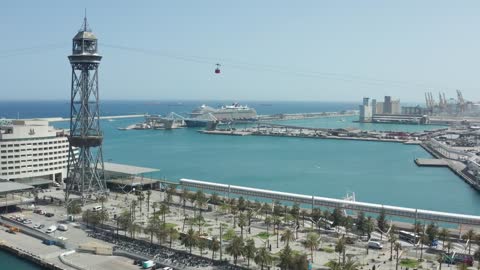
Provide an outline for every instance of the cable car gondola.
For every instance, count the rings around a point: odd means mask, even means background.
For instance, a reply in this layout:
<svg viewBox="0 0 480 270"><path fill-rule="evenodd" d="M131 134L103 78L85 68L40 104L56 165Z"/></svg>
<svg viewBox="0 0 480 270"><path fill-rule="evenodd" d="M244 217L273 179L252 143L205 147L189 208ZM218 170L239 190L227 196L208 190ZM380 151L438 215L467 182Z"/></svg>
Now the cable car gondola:
<svg viewBox="0 0 480 270"><path fill-rule="evenodd" d="M217 63L216 65L215 74L220 74L221 72L220 67L221 65Z"/></svg>

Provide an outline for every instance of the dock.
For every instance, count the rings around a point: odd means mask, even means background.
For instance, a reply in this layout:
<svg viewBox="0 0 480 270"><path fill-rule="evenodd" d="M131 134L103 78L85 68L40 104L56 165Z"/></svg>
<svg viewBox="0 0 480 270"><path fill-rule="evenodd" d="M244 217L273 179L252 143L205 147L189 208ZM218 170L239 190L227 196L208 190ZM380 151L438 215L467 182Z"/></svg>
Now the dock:
<svg viewBox="0 0 480 270"><path fill-rule="evenodd" d="M438 167L448 167L449 165L449 163L443 159L436 159L420 158L416 158L414 162L419 166Z"/></svg>
<svg viewBox="0 0 480 270"><path fill-rule="evenodd" d="M245 136L252 135L252 132L247 131L235 130L200 130L197 132L205 134L218 135L239 136Z"/></svg>

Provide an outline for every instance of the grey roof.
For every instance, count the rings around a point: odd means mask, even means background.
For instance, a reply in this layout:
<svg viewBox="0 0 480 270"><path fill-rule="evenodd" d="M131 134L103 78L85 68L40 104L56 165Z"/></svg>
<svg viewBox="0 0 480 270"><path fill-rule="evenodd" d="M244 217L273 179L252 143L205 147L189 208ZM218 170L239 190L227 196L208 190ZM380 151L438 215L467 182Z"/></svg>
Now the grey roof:
<svg viewBox="0 0 480 270"><path fill-rule="evenodd" d="M53 184L53 180L41 178L37 178L33 179L16 179L16 182L19 183L27 185L36 186L40 185Z"/></svg>
<svg viewBox="0 0 480 270"><path fill-rule="evenodd" d="M35 188L32 186L23 184L10 181L6 181L4 182L0 182L0 194L12 192L16 192L28 190Z"/></svg>
<svg viewBox="0 0 480 270"><path fill-rule="evenodd" d="M85 31L81 31L77 33L73 39L97 39L95 35L91 32Z"/></svg>
<svg viewBox="0 0 480 270"><path fill-rule="evenodd" d="M116 173L120 173L130 175L135 175L153 172L160 171L159 169L148 168L144 167L133 166L129 165L114 163L105 162L104 165L104 170L107 171Z"/></svg>

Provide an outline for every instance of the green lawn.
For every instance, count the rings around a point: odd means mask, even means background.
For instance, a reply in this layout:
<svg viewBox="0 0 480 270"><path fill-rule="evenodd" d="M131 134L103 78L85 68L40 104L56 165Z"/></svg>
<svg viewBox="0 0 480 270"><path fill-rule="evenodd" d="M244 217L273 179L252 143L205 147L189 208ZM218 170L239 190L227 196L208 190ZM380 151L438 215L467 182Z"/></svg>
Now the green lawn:
<svg viewBox="0 0 480 270"><path fill-rule="evenodd" d="M419 262L417 260L413 259L401 259L399 265L403 267L413 268L417 268L419 264Z"/></svg>
<svg viewBox="0 0 480 270"><path fill-rule="evenodd" d="M262 232L256 235L256 236L264 240L268 239L271 235L265 232Z"/></svg>

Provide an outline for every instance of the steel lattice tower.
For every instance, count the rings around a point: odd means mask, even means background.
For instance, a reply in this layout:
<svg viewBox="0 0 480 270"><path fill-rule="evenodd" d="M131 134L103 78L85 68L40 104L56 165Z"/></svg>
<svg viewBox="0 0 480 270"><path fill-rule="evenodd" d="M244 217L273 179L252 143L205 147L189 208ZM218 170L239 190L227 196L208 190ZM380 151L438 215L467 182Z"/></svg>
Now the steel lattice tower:
<svg viewBox="0 0 480 270"><path fill-rule="evenodd" d="M66 195L67 201L70 194L75 194L80 196L83 202L89 198L101 196L107 192L103 170L104 168L102 148L103 135L100 128L99 117L99 102L98 69L102 57L97 53L98 43L96 36L90 30L85 16L82 27L73 39L72 54L68 57L72 68L71 89L69 150Z"/></svg>

